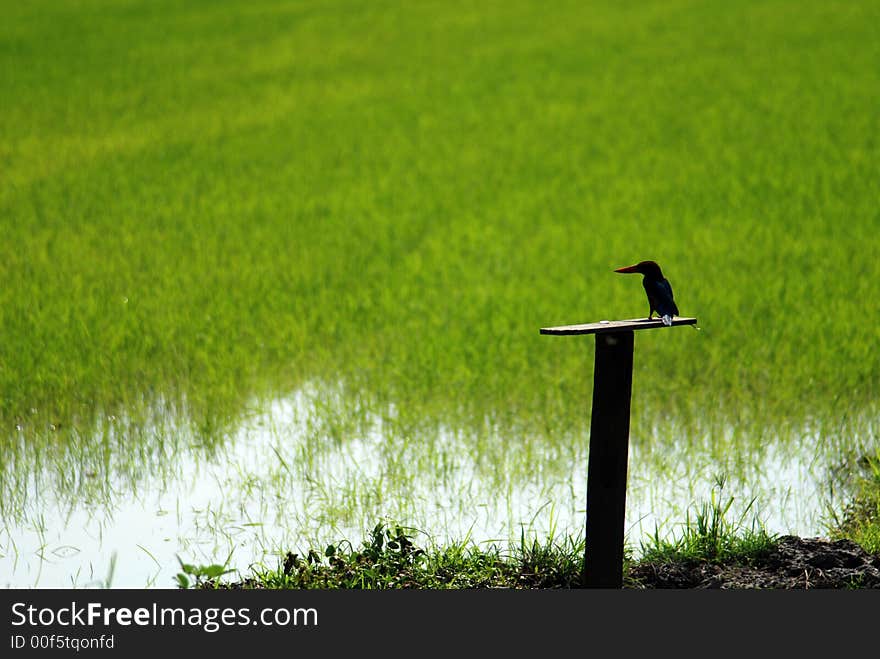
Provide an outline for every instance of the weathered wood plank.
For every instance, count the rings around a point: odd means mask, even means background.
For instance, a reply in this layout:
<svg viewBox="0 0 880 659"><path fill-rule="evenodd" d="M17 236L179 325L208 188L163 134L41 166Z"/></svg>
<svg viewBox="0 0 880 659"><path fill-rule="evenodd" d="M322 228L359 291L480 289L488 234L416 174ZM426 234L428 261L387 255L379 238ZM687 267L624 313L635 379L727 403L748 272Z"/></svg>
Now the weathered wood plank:
<svg viewBox="0 0 880 659"><path fill-rule="evenodd" d="M549 335L571 335L594 334L650 329L666 327L661 320L656 318L649 321L645 318L640 319L612 320L603 320L598 322L563 326L540 328L540 334ZM695 325L698 319L690 317L673 317L671 326L688 325Z"/></svg>

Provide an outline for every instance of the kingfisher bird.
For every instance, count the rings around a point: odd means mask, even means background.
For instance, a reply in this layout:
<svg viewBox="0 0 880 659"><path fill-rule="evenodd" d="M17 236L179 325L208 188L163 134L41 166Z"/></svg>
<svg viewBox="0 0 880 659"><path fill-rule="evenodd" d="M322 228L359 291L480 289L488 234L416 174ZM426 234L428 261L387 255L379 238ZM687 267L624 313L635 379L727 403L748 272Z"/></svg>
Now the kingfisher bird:
<svg viewBox="0 0 880 659"><path fill-rule="evenodd" d="M655 312L660 316L663 324L671 327L673 317L679 315L679 310L674 300L672 288L669 282L663 275L660 267L656 262L648 260L627 267L623 267L613 270L618 273L639 273L643 275L643 286L647 295L650 308L648 320L652 318Z"/></svg>

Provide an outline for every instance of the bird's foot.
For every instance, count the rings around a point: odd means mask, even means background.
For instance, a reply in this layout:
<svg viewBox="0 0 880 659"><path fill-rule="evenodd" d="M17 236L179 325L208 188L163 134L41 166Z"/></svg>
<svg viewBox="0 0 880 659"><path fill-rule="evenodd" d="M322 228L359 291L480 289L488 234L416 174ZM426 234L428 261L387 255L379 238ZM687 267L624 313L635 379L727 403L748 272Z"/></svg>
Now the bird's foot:
<svg viewBox="0 0 880 659"><path fill-rule="evenodd" d="M672 326L672 317L668 315L663 315L662 317L662 321L663 325L668 326Z"/></svg>

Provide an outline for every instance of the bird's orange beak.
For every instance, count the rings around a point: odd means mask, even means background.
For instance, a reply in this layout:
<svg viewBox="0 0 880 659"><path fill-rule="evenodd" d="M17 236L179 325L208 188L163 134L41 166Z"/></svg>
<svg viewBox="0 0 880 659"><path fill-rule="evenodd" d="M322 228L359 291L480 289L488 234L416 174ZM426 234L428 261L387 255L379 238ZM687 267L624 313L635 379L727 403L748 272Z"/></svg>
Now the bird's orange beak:
<svg viewBox="0 0 880 659"><path fill-rule="evenodd" d="M638 271L636 265L626 267L622 267L614 270L614 272L621 273L637 273Z"/></svg>

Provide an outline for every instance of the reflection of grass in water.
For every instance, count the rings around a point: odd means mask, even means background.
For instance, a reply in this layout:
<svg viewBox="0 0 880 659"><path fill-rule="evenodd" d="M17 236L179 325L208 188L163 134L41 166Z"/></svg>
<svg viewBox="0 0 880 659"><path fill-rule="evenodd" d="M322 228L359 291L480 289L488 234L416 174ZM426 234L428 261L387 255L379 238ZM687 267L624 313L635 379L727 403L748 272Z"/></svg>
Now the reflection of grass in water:
<svg viewBox="0 0 880 659"><path fill-rule="evenodd" d="M354 537L381 516L401 519L438 537L458 538L467 523L478 524L480 541L493 527L481 513L482 507L496 524L496 537L502 544L512 541L518 524L534 515L531 526L540 532L548 524L543 505L564 506L565 533L580 533L583 525L583 493L580 485L567 489L572 473L587 468L584 447L577 449L577 437L562 451L548 451L545 442L536 444L542 451L511 445L504 436L487 434L478 440L464 433L422 434L409 438L387 433L394 413L388 412L381 422L360 417L343 444L321 440L324 415L334 406L342 418L347 407L345 396L315 391L326 403L319 415L307 399L302 402L301 434L291 425L278 424L264 450L270 461L258 474L242 472L235 481L246 483L252 518L266 523L246 533L256 553L268 560L287 551L323 545L337 537ZM694 443L689 452L706 462L681 469L681 450L652 470L639 463L639 471L661 480L692 482L690 499L661 502L655 513L664 531L672 528L689 514L688 505L703 497L703 485L709 474L705 469L722 469L730 481L728 491L736 493L736 506L728 501L727 514L742 515L742 496L760 496L761 505L774 506L777 493L763 490L752 479L760 471L746 461L722 459L741 440L732 432L703 446ZM633 494L643 496L649 485L635 483L627 500L631 511L646 505ZM207 524L225 532L235 523L215 515ZM766 453L766 448L754 451L757 458L784 464L786 457ZM634 460L654 460L662 446L650 454L633 455ZM632 528L629 541L638 544L640 534ZM524 491L532 492L524 509L520 497ZM761 476L772 486L774 473ZM522 454L530 454L530 462L520 461ZM754 508L755 513L764 516L764 509ZM210 562L210 553L200 558ZM239 491L231 485L225 491ZM573 501L574 511L566 510ZM276 497L283 492L283 503Z"/></svg>
<svg viewBox="0 0 880 659"><path fill-rule="evenodd" d="M251 555L266 560L295 546L319 545L336 536L353 537L379 517L390 516L424 528L436 536L459 537L463 525L477 525L482 539L487 531L502 541L511 541L518 525L533 514L536 530L547 522L540 510L546 503L563 507L567 533L581 531L584 499L583 484L587 463L585 434L550 442L539 436L525 436L514 442L501 430L486 426L480 435L459 431L432 432L399 420L392 406L379 416L353 404L344 387L313 385L292 398L277 401L268 415L254 414L229 441L207 446L187 427L174 427L168 420L152 437L141 429L143 441L118 444L119 451L97 451L114 459L106 468L117 473L114 478L45 480L46 489L72 510L89 500L97 513L112 516L119 503L140 495L189 487L193 474L181 462L182 455L203 465L199 478L212 480L211 489L224 495L204 501L195 510L185 497L177 503L180 554L190 561L211 563L236 548L236 561ZM664 528L681 520L689 501L699 499L708 469L719 469L728 475L736 492L761 494L761 504L774 506L773 492L755 492L752 477L761 470L754 465L781 460L760 443L746 447L752 460L733 458L743 451L743 439L734 431L697 440L672 428L675 440L671 445L664 430L633 438L628 511L643 510L656 481L691 483L690 498L658 501L648 508ZM637 542L639 531L634 527L629 530L630 542ZM119 441L108 431L106 442ZM824 445L832 457L836 450Z"/></svg>
<svg viewBox="0 0 880 659"><path fill-rule="evenodd" d="M221 438L200 436L176 425L168 410L158 407L124 417L111 416L99 419L90 430L79 427L51 429L37 435L19 434L20 443L6 453L10 461L3 465L3 478L0 482L0 514L7 521L20 521L23 513L53 500L70 515L74 508L112 509L114 500L135 497L143 487L162 490L161 484L179 477L180 458L183 453L201 455L208 460L213 455Z"/></svg>
<svg viewBox="0 0 880 659"><path fill-rule="evenodd" d="M504 546L515 542L523 523L540 545L558 518L561 532L578 537L583 531L587 435L552 444L534 436L513 443L502 431L488 428L479 436L459 431L433 433L396 422L393 406L377 417L353 406L343 387L329 389L315 384L290 399L276 401L266 416L255 414L227 441L210 448L199 442L186 426L173 430L170 422L164 429L166 453L131 453L131 461L151 456L156 465L124 472L130 480L109 478L107 489L92 492L95 515L105 515L110 526L121 504L135 497L146 503L145 514L150 520L157 509L151 503L159 491L181 492L163 503L178 522L165 532L185 562L209 565L231 554L234 567L243 573L251 564L270 565L283 553L322 545L341 537L357 537L379 518L401 519L439 539L457 540L470 526L480 544L493 540ZM765 487L773 479L747 460L732 459L744 442L735 432L667 443L665 430L656 430L645 437L634 437L627 505L629 517L628 544L637 544L642 536L635 514L652 513L640 526L649 529L656 520L665 532L686 518L688 504L702 499L709 470L723 470L738 501L729 511L738 515L743 499L759 495L758 513L778 504L773 490L757 489L756 473ZM790 442L779 445L789 453L777 454L764 445L748 447L757 462L783 464L798 453ZM824 445L820 462L833 461L850 447ZM72 511L82 506L75 490L55 492ZM213 495L186 496L194 477L202 481ZM136 583L151 579L161 585L169 578L144 568ZM680 483L679 490L653 492L658 482ZM76 583L98 580L87 567ZM157 550L157 538L143 537L144 548Z"/></svg>

